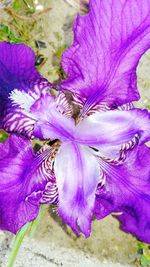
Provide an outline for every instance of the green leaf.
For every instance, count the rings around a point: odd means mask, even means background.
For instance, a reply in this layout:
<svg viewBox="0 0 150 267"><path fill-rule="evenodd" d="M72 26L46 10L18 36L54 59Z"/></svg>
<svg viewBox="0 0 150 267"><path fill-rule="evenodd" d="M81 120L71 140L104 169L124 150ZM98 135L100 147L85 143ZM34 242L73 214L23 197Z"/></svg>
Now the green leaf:
<svg viewBox="0 0 150 267"><path fill-rule="evenodd" d="M4 24L0 24L0 41L4 41L5 38L6 40L7 41L14 44L21 43L23 43L23 39L22 41L19 37L18 39L18 36L14 34L8 26Z"/></svg>
<svg viewBox="0 0 150 267"><path fill-rule="evenodd" d="M14 0L13 3L13 5L12 6L15 11L19 11L21 9L21 5L20 1L16 0Z"/></svg>
<svg viewBox="0 0 150 267"><path fill-rule="evenodd" d="M5 132L0 130L0 143L4 142L8 137L8 134Z"/></svg>
<svg viewBox="0 0 150 267"><path fill-rule="evenodd" d="M19 250L23 240L25 236L25 235L29 229L31 225L31 223L28 223L25 225L17 232L14 242L11 253L10 258L8 263L8 267L13 267L14 263L16 259L17 254Z"/></svg>
<svg viewBox="0 0 150 267"><path fill-rule="evenodd" d="M13 9L17 12L25 11L24 8L25 10L25 6L26 8L29 13L33 13L35 12L34 1L32 0L14 0L13 5L12 4Z"/></svg>
<svg viewBox="0 0 150 267"><path fill-rule="evenodd" d="M146 108L149 109L150 109L150 105L147 105Z"/></svg>
<svg viewBox="0 0 150 267"><path fill-rule="evenodd" d="M27 232L29 232L29 236L32 237L33 237L34 234L41 220L43 212L43 206L45 205L41 205L39 211L37 218L33 221L24 225L17 233L15 238L10 257L8 265L8 267L13 267L15 261L19 250L23 241L24 238Z"/></svg>
<svg viewBox="0 0 150 267"><path fill-rule="evenodd" d="M150 260L148 259L147 258L145 255L142 255L140 261L141 261L141 265L144 267L149 267L150 265Z"/></svg>

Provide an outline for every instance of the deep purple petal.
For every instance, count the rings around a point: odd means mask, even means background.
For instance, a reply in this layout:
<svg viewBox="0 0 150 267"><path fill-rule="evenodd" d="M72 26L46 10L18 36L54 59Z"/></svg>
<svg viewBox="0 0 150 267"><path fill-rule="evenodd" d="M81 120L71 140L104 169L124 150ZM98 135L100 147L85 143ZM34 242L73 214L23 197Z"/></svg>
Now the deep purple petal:
<svg viewBox="0 0 150 267"><path fill-rule="evenodd" d="M34 65L35 63L35 55L31 48L23 44L12 44L4 42L1 42L0 45L0 98L2 105L4 100L8 100L7 99L11 91L15 89L23 90L27 92L28 92L29 89L33 90L33 86L36 81L40 78L42 78L42 77L38 72Z"/></svg>
<svg viewBox="0 0 150 267"><path fill-rule="evenodd" d="M1 152L0 157L0 229L9 231L15 233L26 223L35 219L38 214L39 208L40 203L43 203L43 194L46 189L46 185L52 181L51 173L45 169L43 169L46 164L45 159L46 161L50 152L43 152L42 154L36 155L32 152L32 147L29 141L23 138L16 136L11 136L2 144L0 144L0 148Z"/></svg>
<svg viewBox="0 0 150 267"><path fill-rule="evenodd" d="M129 141L136 135L138 135L141 142L147 142L150 138L150 115L147 110L134 109L126 111L116 110L104 112L97 112L94 114L83 119L76 127L75 135L75 139L79 142L83 144L88 144L86 145L97 147L101 145L114 146L118 145L123 144Z"/></svg>
<svg viewBox="0 0 150 267"><path fill-rule="evenodd" d="M150 167L150 149L144 145L138 147L129 153L127 158L123 165L119 166L114 166L105 162L101 160L100 163L103 170L106 176L106 182L104 186L100 186L97 192L95 207L95 213L98 220L109 214L113 212L121 212L121 215L116 216L121 222L121 228L125 231L134 235L139 239L144 242L150 243Z"/></svg>
<svg viewBox="0 0 150 267"><path fill-rule="evenodd" d="M64 54L62 60L62 66L68 77L62 84L62 88L72 91L85 105L84 110L88 111L93 106L102 100L110 104L121 104L133 101L139 99L139 94L137 88L136 68L140 58L146 50L150 48L150 15L150 0L132 0L128 1L124 0L90 0L90 11L88 15L84 16L78 16L74 28L74 43Z"/></svg>
<svg viewBox="0 0 150 267"><path fill-rule="evenodd" d="M20 102L21 97L12 100L16 92L20 92L20 94L29 94L33 99L38 97L42 91L47 89L50 85L47 80L42 77L38 72L34 65L35 63L35 55L31 48L23 44L10 44L5 42L1 42L0 45L0 118L2 125L7 131L11 131L10 126L9 115L13 116L13 114L17 112L21 119L25 117L25 121L27 116L20 111L21 106ZM19 101L14 101L17 99ZM22 113L20 117L20 112ZM22 124L24 123L22 120ZM2 120L5 119L5 121ZM18 111L17 109L18 106ZM7 123L8 120L8 125Z"/></svg>
<svg viewBox="0 0 150 267"><path fill-rule="evenodd" d="M59 205L58 208L58 212L61 216L65 223L67 223L78 235L81 231L87 238L90 234L91 228L91 222L93 213L93 209L95 198L95 192L99 179L99 167L98 163L97 158L93 156L91 149L85 147L71 142L68 142L63 144L57 154L54 167L58 189L59 197L58 201Z"/></svg>

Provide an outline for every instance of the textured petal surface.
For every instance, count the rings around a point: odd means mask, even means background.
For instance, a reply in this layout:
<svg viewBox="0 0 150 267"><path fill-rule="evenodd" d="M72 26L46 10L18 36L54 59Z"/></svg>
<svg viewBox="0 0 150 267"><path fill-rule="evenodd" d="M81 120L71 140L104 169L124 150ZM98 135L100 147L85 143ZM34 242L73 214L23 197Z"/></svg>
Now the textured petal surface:
<svg viewBox="0 0 150 267"><path fill-rule="evenodd" d="M97 219L100 219L112 212L122 212L122 214L116 216L121 222L121 229L134 235L141 240L145 242L150 243L150 172L149 168L150 164L150 150L147 146L142 145L131 151L128 157L123 165L119 166L114 166L103 161L100 161L101 168L102 168L106 176L106 181L105 185L101 187L101 185L97 191L97 194L95 206L95 212Z"/></svg>
<svg viewBox="0 0 150 267"><path fill-rule="evenodd" d="M8 131L13 131L10 128L10 124L16 123L13 119L13 114L17 112L17 119L21 120L21 124L26 123L28 119L22 110L29 101L33 100L40 94L43 89L47 89L50 85L38 72L34 65L35 63L35 55L31 48L25 45L21 44L10 44L5 42L1 42L0 45L0 120L2 121L4 116L5 120L2 125ZM28 92L30 94L28 97ZM17 128L18 132L20 132Z"/></svg>
<svg viewBox="0 0 150 267"><path fill-rule="evenodd" d="M40 201L42 197L42 194L45 189L46 184L51 181L50 176L51 175L47 176L47 172L42 172L42 163L45 158L45 154L41 156L36 156L33 154L31 145L29 141L25 139L16 136L12 136L7 139L5 143L0 144L0 203L0 229L9 231L15 233L26 223L35 219L38 214Z"/></svg>
<svg viewBox="0 0 150 267"><path fill-rule="evenodd" d="M3 100L8 98L8 96L13 89L18 89L28 91L36 80L40 78L41 78L41 76L36 69L34 65L35 63L35 55L33 51L28 46L21 44L10 44L5 42L1 42L0 45L0 100L3 104Z"/></svg>
<svg viewBox="0 0 150 267"><path fill-rule="evenodd" d="M74 92L76 97L80 98L85 105L84 109L87 111L94 105L103 100L110 104L120 104L140 99L137 88L136 68L140 58L145 51L150 47L149 38L150 40L150 0L106 0L90 0L90 11L88 15L84 16L78 16L74 26L74 44L63 54L62 64L64 71L67 73L68 77L62 84L63 88Z"/></svg>
<svg viewBox="0 0 150 267"><path fill-rule="evenodd" d="M87 238L90 234L91 228L91 222L93 213L93 209L95 198L95 192L99 179L99 165L96 157L93 156L91 149L76 144L71 142L63 144L57 154L54 167L58 189L59 197L59 204L58 211L65 223L67 223L78 235L81 231Z"/></svg>
<svg viewBox="0 0 150 267"><path fill-rule="evenodd" d="M127 142L131 139L137 134L139 135L141 142L147 142L150 138L150 115L147 110L133 109L128 111L124 111L116 110L98 113L98 112L84 119L76 126L75 137L76 140L81 143L96 147L102 145L119 145Z"/></svg>

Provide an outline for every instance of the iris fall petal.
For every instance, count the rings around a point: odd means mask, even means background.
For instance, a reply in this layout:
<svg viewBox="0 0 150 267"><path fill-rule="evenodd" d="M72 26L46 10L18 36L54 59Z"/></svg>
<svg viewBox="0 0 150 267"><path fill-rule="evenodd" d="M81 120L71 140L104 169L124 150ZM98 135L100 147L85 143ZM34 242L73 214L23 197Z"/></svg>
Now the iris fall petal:
<svg viewBox="0 0 150 267"><path fill-rule="evenodd" d="M0 152L1 150L0 159L0 229L9 231L15 233L26 223L31 221L35 219L38 214L39 208L40 203L44 203L43 199L45 190L48 183L52 185L52 181L54 181L51 176L51 174L45 170L42 173L43 163L45 167L44 161L47 157L47 153L42 154L37 156L33 153L31 144L28 140L14 135L12 135L2 144L0 144ZM45 200L46 204L49 201ZM52 200L51 197L48 199Z"/></svg>
<svg viewBox="0 0 150 267"><path fill-rule="evenodd" d="M99 179L99 166L98 161L93 155L91 149L71 142L65 142L61 147L57 154L54 167L58 189L59 197L59 202L58 211L65 223L67 223L78 235L81 231L87 238L90 234L91 228L91 222L92 218L95 199L95 193Z"/></svg>
<svg viewBox="0 0 150 267"><path fill-rule="evenodd" d="M134 235L142 241L145 242L150 243L150 215L149 211L150 203L150 172L149 168L150 164L150 149L144 145L141 145L129 153L127 158L123 165L118 166L114 166L103 161L100 162L101 167L105 173L106 177L106 181L105 185L101 187L97 190L97 194L95 206L95 213L98 220L113 212L121 212L121 215L115 215L120 220L121 224L121 228L125 231Z"/></svg>

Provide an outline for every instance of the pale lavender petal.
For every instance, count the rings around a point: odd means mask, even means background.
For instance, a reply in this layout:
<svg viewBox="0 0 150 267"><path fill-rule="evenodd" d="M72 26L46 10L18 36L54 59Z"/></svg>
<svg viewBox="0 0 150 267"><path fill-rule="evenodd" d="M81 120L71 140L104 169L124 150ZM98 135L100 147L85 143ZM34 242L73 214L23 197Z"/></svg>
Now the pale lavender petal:
<svg viewBox="0 0 150 267"><path fill-rule="evenodd" d="M99 166L97 158L92 154L92 150L86 147L76 144L72 142L65 142L61 147L58 152L56 156L54 167L58 189L59 197L58 201L59 205L58 208L58 212L61 216L65 223L66 223L79 235L81 231L87 238L90 234L91 228L91 222L93 213L93 209L95 200L95 194L97 186L99 179Z"/></svg>
<svg viewBox="0 0 150 267"><path fill-rule="evenodd" d="M150 149L144 145L138 147L129 153L127 158L123 165L117 166L113 166L113 164L109 164L101 160L100 165L102 169L106 176L106 181L104 186L99 185L96 195L95 210L95 214L98 220L113 212L121 212L121 215L115 215L121 222L121 229L136 236L139 239L144 242L150 243L150 177L150 172L149 168L150 164Z"/></svg>
<svg viewBox="0 0 150 267"><path fill-rule="evenodd" d="M89 145L90 146L99 147L102 145L115 146L126 143L132 139L135 135L139 135L140 142L147 142L150 138L150 115L147 110L134 109L127 111L116 110L104 112L97 112L94 114L85 118L76 126L76 130L74 135L76 140L80 143Z"/></svg>
<svg viewBox="0 0 150 267"><path fill-rule="evenodd" d="M150 0L129 0L131 1L123 0L90 0L90 11L88 15L84 16L78 16L74 26L74 43L63 55L62 62L62 66L68 77L62 84L62 88L73 92L85 105L84 110L87 111L93 106L101 101L105 101L109 104L121 104L133 101L139 99L139 94L137 88L136 68L140 58L146 50L150 49Z"/></svg>
<svg viewBox="0 0 150 267"><path fill-rule="evenodd" d="M72 133L75 126L74 119L70 118L71 114L71 108L68 103L63 93L60 93L58 97L51 96L49 93L44 92L40 94L40 96L31 93L21 92L18 90L14 90L11 95L11 98L13 106L7 107L7 108L4 114L3 123L4 129L10 132L16 132L30 138L50 139L54 139L59 138L57 139L63 140L67 138L72 138Z"/></svg>
<svg viewBox="0 0 150 267"><path fill-rule="evenodd" d="M36 137L42 139L59 139L63 141L70 139L72 140L73 138L73 132L75 127L75 123L73 119L72 118L68 118L66 115L61 113L60 110L61 107L58 106L57 99L56 99L48 94L44 95L42 95L41 98L36 101L35 104L31 107L30 112L35 119L36 121L33 134Z"/></svg>
<svg viewBox="0 0 150 267"><path fill-rule="evenodd" d="M37 155L33 153L31 144L28 140L17 136L12 135L2 144L0 144L0 148L1 152L0 157L0 229L9 231L15 233L26 223L31 221L35 219L38 214L40 203L46 202L47 204L48 199L45 199L45 192L47 188L48 183L54 184L54 178L50 172L51 171L44 168L50 155L50 151L46 151L41 154ZM51 204L52 198L49 197L49 201Z"/></svg>

